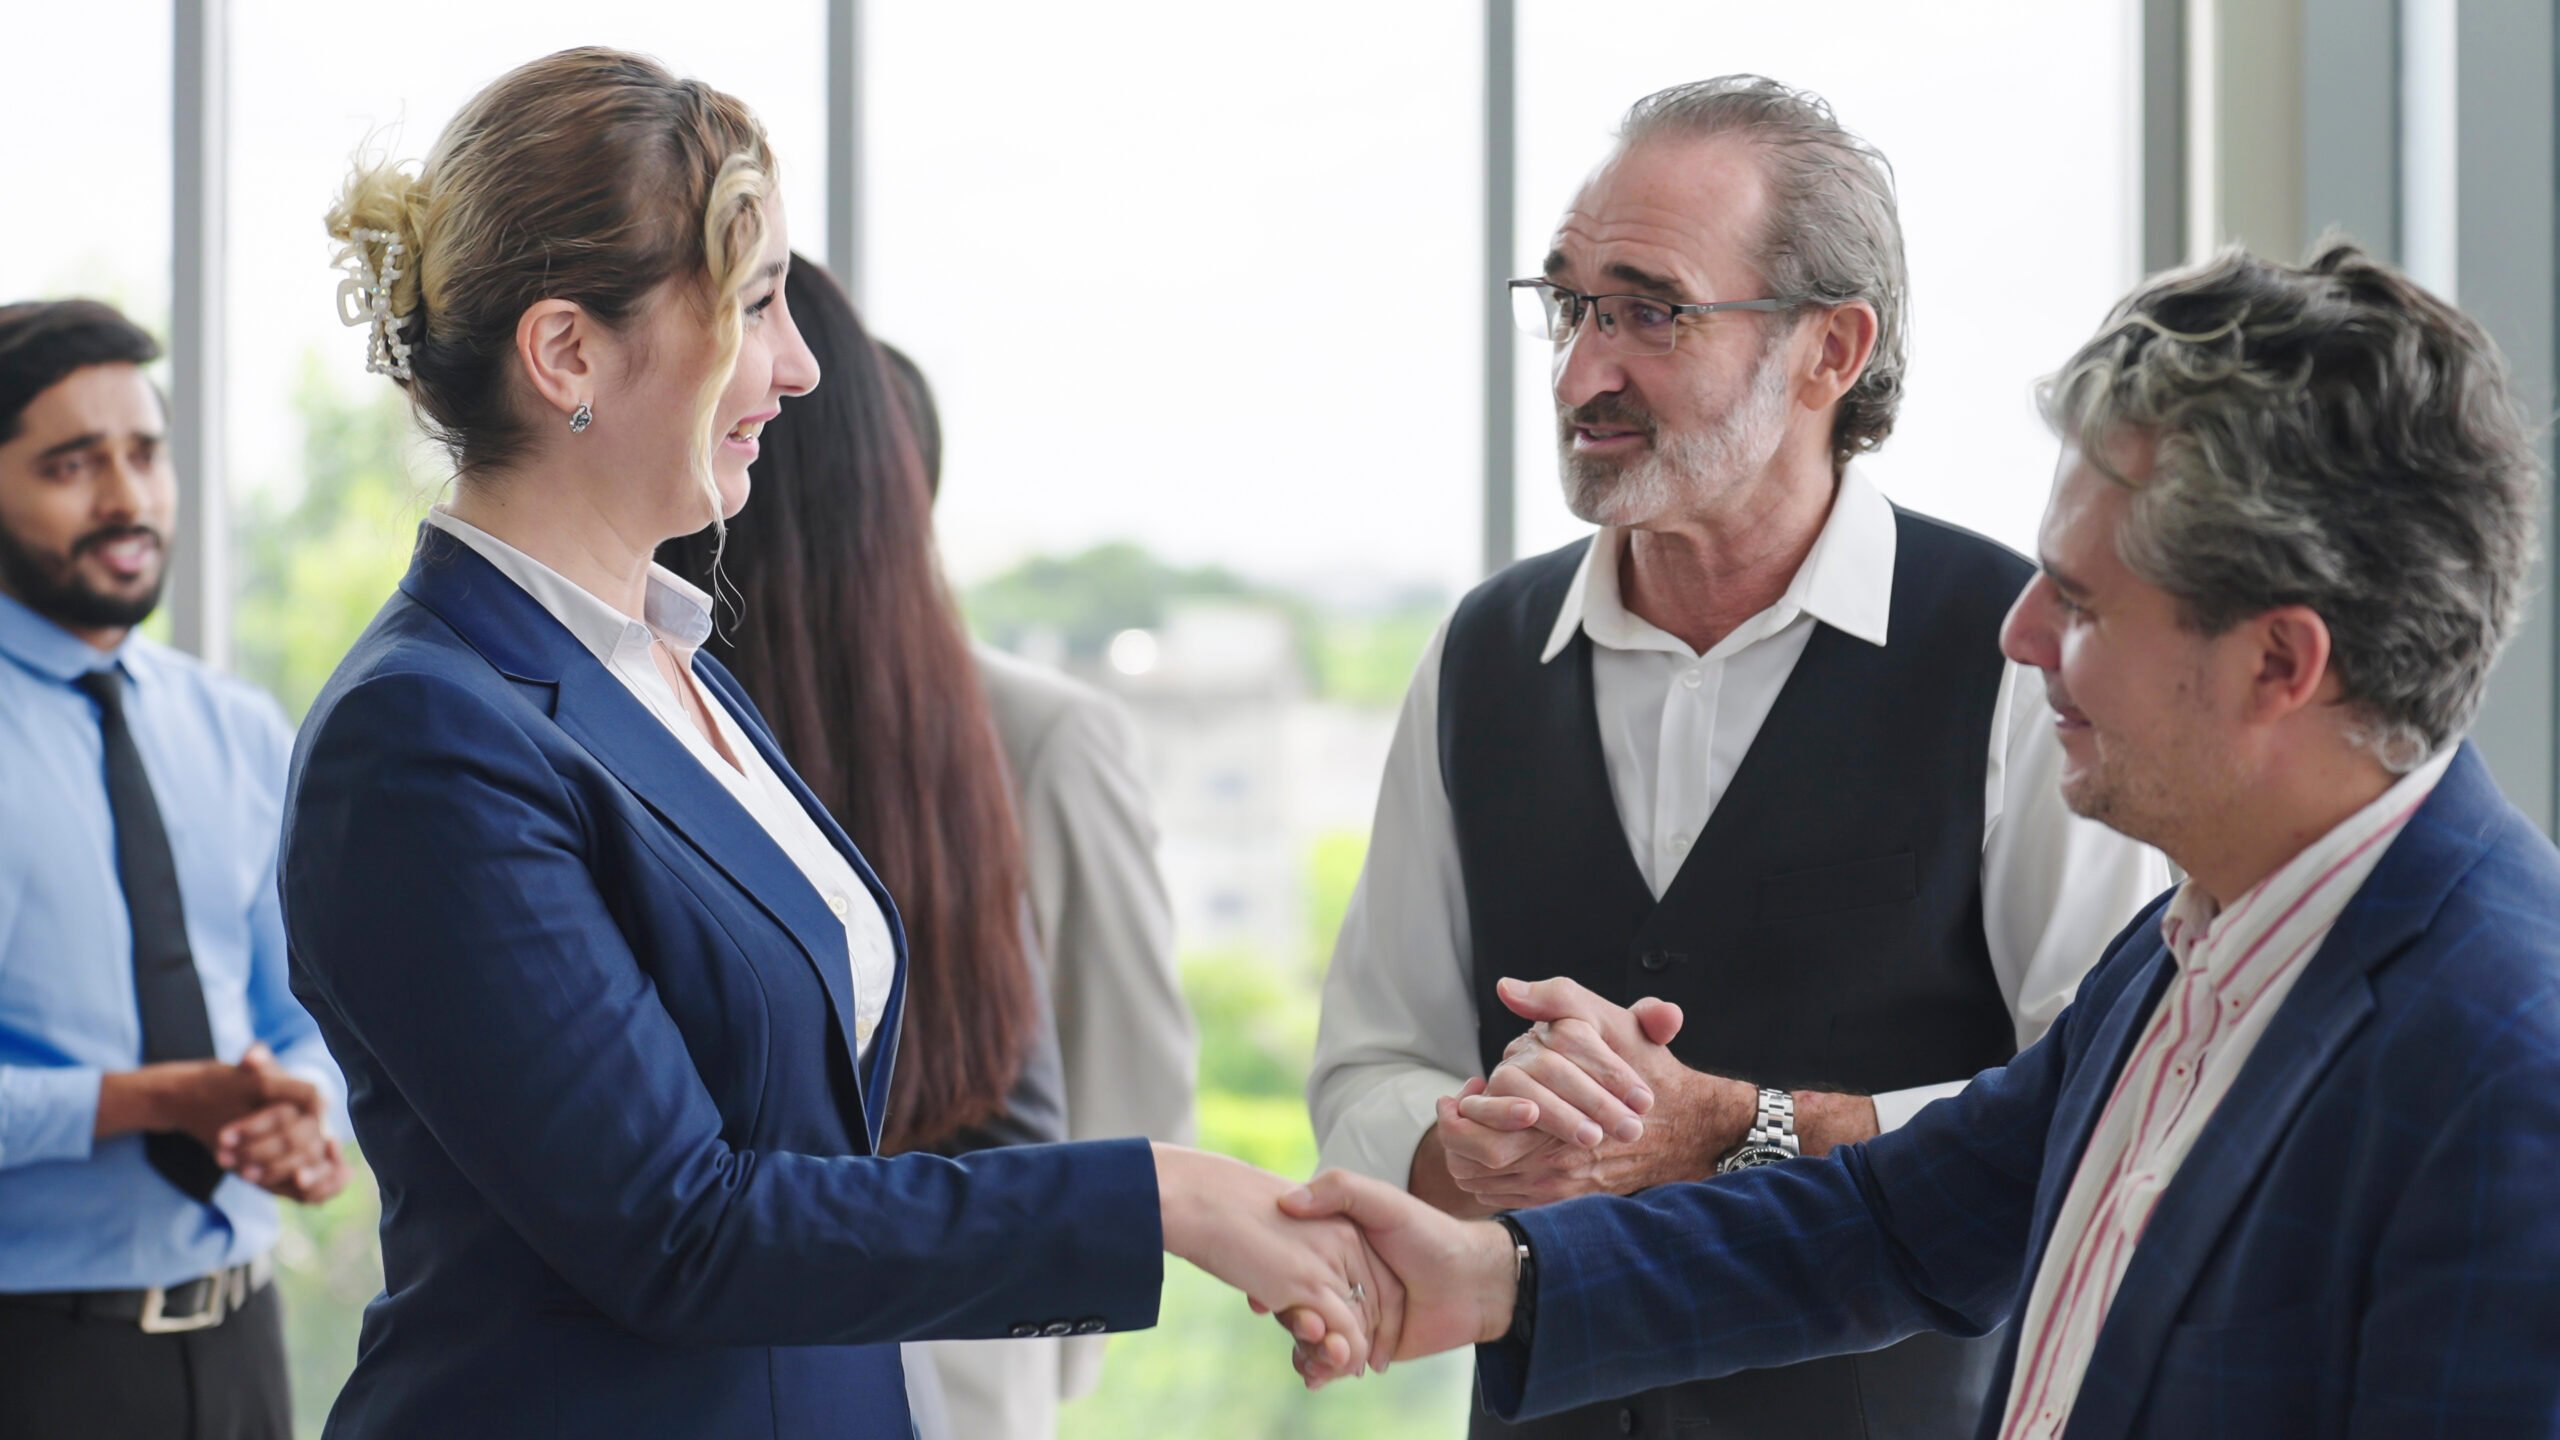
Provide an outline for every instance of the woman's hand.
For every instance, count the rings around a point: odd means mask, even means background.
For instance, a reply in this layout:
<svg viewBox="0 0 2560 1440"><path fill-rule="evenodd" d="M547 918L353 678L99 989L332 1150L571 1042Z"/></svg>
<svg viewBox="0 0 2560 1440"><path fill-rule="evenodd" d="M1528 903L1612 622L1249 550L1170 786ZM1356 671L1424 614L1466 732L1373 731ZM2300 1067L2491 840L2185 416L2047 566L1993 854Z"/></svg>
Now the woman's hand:
<svg viewBox="0 0 2560 1440"><path fill-rule="evenodd" d="M1392 1186L1343 1171L1329 1171L1281 1200L1286 1213L1304 1218L1345 1217L1358 1224L1381 1269L1392 1270L1409 1289L1413 1305L1399 1314L1399 1339L1384 1359L1414 1358L1499 1339L1511 1329L1519 1279L1517 1253L1508 1231L1494 1222L1455 1218ZM1311 1390L1354 1373L1339 1365L1321 1347L1300 1342L1292 1361Z"/></svg>
<svg viewBox="0 0 2560 1440"><path fill-rule="evenodd" d="M1297 1187L1293 1183L1228 1157L1159 1143L1154 1146L1165 1249L1245 1293L1257 1312L1281 1312L1289 1332L1334 1373L1353 1374L1387 1365L1400 1344L1405 1291L1395 1273L1377 1260L1355 1224L1338 1217L1295 1219L1282 1213L1278 1201Z"/></svg>

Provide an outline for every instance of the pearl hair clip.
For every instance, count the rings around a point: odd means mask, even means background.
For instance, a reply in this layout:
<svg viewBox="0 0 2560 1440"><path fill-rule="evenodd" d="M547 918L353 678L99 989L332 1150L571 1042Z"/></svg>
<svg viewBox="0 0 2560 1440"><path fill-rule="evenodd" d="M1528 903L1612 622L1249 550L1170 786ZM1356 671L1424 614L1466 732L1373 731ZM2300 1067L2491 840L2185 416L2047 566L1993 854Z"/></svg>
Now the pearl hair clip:
<svg viewBox="0 0 2560 1440"><path fill-rule="evenodd" d="M353 273L341 280L338 290L338 305L341 322L350 327L369 324L374 328L368 343L366 371L405 381L412 376L408 361L412 347L398 336L398 322L390 312L390 285L404 273L398 263L404 244L390 231L358 227L348 233L352 243L346 263ZM365 257L366 245L381 244L382 262L378 271Z"/></svg>

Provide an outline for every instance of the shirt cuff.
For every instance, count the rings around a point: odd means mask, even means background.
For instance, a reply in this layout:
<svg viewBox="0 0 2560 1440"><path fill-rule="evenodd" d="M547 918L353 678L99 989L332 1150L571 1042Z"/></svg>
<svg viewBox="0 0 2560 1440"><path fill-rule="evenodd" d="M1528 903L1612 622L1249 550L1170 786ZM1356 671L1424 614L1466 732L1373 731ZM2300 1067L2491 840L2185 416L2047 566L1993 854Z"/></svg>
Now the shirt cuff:
<svg viewBox="0 0 2560 1440"><path fill-rule="evenodd" d="M337 1074L329 1068L305 1063L299 1064L287 1063L282 1068L289 1074L314 1086L322 1100L321 1120L324 1131L343 1142L353 1139Z"/></svg>
<svg viewBox="0 0 2560 1440"><path fill-rule="evenodd" d="M1374 1178L1400 1189L1408 1188L1416 1147L1437 1122L1436 1104L1440 1098L1458 1093L1464 1079L1416 1066L1374 1080L1367 1094L1345 1110L1320 1145L1320 1163L1326 1168L1339 1168Z"/></svg>
<svg viewBox="0 0 2560 1440"><path fill-rule="evenodd" d="M0 1066L0 1169L50 1161L81 1161L91 1155L103 1072L95 1067L40 1067Z"/></svg>
<svg viewBox="0 0 2560 1440"><path fill-rule="evenodd" d="M1880 1133L1890 1133L1907 1123L1929 1104L1960 1094L1971 1081L1955 1081L1878 1094L1871 1097Z"/></svg>

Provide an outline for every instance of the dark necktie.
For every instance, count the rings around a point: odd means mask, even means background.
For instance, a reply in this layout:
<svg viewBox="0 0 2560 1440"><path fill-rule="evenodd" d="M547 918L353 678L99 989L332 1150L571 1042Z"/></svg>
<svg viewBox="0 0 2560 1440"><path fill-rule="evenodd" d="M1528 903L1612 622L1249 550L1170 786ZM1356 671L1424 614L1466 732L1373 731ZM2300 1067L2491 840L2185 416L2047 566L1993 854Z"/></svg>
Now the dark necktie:
<svg viewBox="0 0 2560 1440"><path fill-rule="evenodd" d="M74 683L99 706L108 798L114 827L118 876L129 913L133 943L132 959L144 1064L211 1059L214 1053L203 995L185 930L182 900L174 860L152 787L127 723L118 671L111 668L87 673ZM182 1192L200 1202L208 1200L224 1174L209 1150L191 1135L175 1131L146 1133L143 1147L152 1166Z"/></svg>

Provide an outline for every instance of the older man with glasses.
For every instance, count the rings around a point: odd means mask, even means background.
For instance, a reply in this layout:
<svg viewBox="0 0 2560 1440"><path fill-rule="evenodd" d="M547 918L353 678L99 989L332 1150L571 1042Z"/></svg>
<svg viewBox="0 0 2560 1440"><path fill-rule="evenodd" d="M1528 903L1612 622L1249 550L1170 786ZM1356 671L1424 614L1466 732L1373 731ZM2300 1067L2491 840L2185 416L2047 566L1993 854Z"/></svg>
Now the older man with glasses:
<svg viewBox="0 0 2560 1440"><path fill-rule="evenodd" d="M2033 668L2003 662L1998 628L2033 568L2004 547L1889 504L1853 462L1890 434L1904 383L1907 284L1890 167L1817 97L1750 75L1675 87L1640 101L1559 224L1542 275L1511 284L1522 329L1551 343L1565 498L1597 535L1510 568L1469 594L1424 656L1387 763L1369 859L1329 971L1311 1102L1326 1162L1397 1184L1460 1217L1689 1179L1830 1150L1889 1130L2043 1035L2104 943L2168 878L2156 853L2069 814L2057 791L2063 757ZM1521 1427L1478 1415L1480 1437L1710 1433L1787 1440L1969 1436L1993 1355L1989 1346L1929 1336L1889 1348L1611 1399Z"/></svg>

